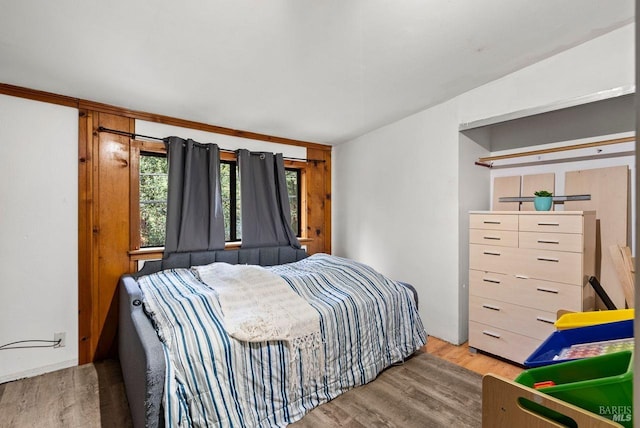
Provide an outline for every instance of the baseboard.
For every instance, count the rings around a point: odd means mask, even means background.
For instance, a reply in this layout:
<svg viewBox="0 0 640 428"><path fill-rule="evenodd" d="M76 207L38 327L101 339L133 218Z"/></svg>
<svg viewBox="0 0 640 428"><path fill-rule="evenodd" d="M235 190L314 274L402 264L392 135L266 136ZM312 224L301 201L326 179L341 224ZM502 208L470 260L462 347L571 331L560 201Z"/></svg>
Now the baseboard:
<svg viewBox="0 0 640 428"><path fill-rule="evenodd" d="M70 360L64 361L53 364L32 369L16 373L5 375L0 377L0 384L8 382L35 376L78 365L78 358Z"/></svg>

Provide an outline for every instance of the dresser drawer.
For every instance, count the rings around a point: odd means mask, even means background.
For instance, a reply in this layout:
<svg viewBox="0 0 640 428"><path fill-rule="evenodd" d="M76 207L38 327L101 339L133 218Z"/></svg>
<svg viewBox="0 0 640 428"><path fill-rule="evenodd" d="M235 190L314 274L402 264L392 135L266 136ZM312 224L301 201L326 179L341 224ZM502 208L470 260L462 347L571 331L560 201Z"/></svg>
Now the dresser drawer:
<svg viewBox="0 0 640 428"><path fill-rule="evenodd" d="M519 303L518 296L514 296L515 290L512 284L513 275L493 272L469 269L469 295L477 296L514 303Z"/></svg>
<svg viewBox="0 0 640 428"><path fill-rule="evenodd" d="M518 247L518 232L514 230L510 231L479 229L469 229L469 242L473 244L482 244L509 247Z"/></svg>
<svg viewBox="0 0 640 428"><path fill-rule="evenodd" d="M469 319L478 322L505 330L542 340L546 339L549 335L555 331L554 323L556 319L556 314L551 312L542 311L537 309L471 295L469 298Z"/></svg>
<svg viewBox="0 0 640 428"><path fill-rule="evenodd" d="M555 314L561 309L578 312L583 310L583 287L574 285L533 279L518 278L512 275L470 270L469 275L469 294L471 295L533 308Z"/></svg>
<svg viewBox="0 0 640 428"><path fill-rule="evenodd" d="M513 273L512 267L516 261L517 257L517 248L509 248L497 246L492 246L477 244L470 244L469 249L469 265L470 269L488 271L502 273Z"/></svg>
<svg viewBox="0 0 640 428"><path fill-rule="evenodd" d="M533 338L511 332L498 328L480 323L471 321L469 324L469 346L479 349L492 354L498 355L512 361L522 364L538 347L542 342Z"/></svg>
<svg viewBox="0 0 640 428"><path fill-rule="evenodd" d="M587 281L582 272L583 255L579 253L518 248L514 253L517 259L514 263L513 267L517 275L521 275L527 278L532 278L581 286Z"/></svg>
<svg viewBox="0 0 640 428"><path fill-rule="evenodd" d="M518 230L518 215L502 214L470 214L470 228L475 229L509 230Z"/></svg>
<svg viewBox="0 0 640 428"><path fill-rule="evenodd" d="M521 215L519 222L519 231L543 232L566 233L582 233L583 229L583 217L580 215Z"/></svg>
<svg viewBox="0 0 640 428"><path fill-rule="evenodd" d="M547 250L564 251L582 253L584 247L582 234L562 233L525 232L520 231L518 240L520 248L527 248Z"/></svg>

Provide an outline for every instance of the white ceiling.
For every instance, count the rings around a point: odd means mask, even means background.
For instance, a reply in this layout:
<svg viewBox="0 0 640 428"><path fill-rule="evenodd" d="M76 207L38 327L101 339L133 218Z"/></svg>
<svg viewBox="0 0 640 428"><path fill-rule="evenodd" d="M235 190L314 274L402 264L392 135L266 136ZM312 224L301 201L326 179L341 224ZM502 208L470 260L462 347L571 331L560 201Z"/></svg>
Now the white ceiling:
<svg viewBox="0 0 640 428"><path fill-rule="evenodd" d="M329 144L343 142L438 103L552 55L634 21L634 0L181 0L0 0L0 82L8 83L132 109L272 135Z"/></svg>

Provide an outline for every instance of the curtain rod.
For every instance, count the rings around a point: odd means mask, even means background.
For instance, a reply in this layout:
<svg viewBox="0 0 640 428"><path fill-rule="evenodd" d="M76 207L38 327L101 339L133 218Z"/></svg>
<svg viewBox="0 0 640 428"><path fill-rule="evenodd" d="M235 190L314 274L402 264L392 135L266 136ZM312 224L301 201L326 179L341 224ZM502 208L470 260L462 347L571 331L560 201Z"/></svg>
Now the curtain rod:
<svg viewBox="0 0 640 428"><path fill-rule="evenodd" d="M163 138L151 136L124 131L117 130L104 127L101 126L97 128L98 132L103 132L115 134L129 137L135 139L138 137L159 141L166 142L167 138ZM323 159L312 159L289 157L283 157L284 160L311 162L317 163L318 162L327 162ZM220 148L219 150L224 152L231 153L237 153L233 150L225 149Z"/></svg>

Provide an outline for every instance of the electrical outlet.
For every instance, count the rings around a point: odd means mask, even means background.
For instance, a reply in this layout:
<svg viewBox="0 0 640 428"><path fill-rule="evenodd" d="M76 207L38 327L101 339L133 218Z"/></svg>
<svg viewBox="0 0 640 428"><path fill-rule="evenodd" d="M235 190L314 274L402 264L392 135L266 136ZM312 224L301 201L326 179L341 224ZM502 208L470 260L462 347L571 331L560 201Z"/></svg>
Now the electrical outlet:
<svg viewBox="0 0 640 428"><path fill-rule="evenodd" d="M64 347L66 344L66 332L62 332L60 333L54 333L54 339L55 345L54 343L54 348Z"/></svg>

